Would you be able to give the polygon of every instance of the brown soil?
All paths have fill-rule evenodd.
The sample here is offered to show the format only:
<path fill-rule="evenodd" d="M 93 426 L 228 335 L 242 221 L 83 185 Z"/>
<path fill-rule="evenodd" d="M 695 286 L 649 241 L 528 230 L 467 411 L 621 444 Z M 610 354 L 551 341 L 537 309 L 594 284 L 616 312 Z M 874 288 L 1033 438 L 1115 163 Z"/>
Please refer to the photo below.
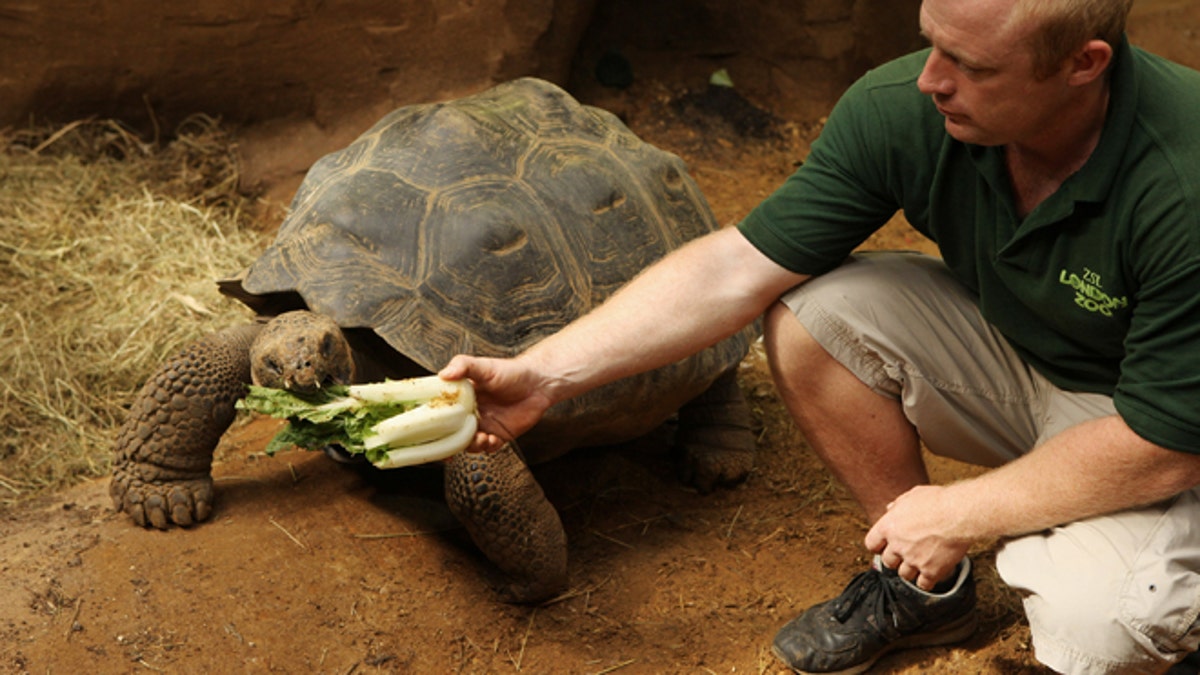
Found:
<path fill-rule="evenodd" d="M 774 632 L 798 612 L 837 593 L 868 561 L 861 544 L 866 526 L 856 507 L 806 448 L 779 403 L 758 353 L 749 356 L 741 374 L 761 431 L 758 468 L 743 486 L 704 496 L 680 486 L 656 438 L 617 448 L 577 452 L 535 471 L 563 518 L 569 539 L 571 591 L 538 608 L 501 604 L 491 590 L 492 573 L 440 498 L 440 476 L 434 468 L 367 474 L 315 454 L 290 453 L 268 458 L 260 451 L 275 428 L 268 422 L 241 423 L 230 431 L 217 453 L 218 505 L 209 523 L 183 531 L 144 531 L 110 509 L 106 480 L 88 483 L 0 515 L 0 670 L 15 673 L 229 672 L 572 673 L 783 673 L 768 649 Z M 618 111 L 640 135 L 685 157 L 723 224 L 735 222 L 791 172 L 817 127 L 798 122 L 769 122 L 734 99 L 714 97 L 701 86 L 678 92 L 650 80 L 621 92 L 583 91 L 580 96 Z M 974 638 L 954 647 L 910 651 L 884 657 L 877 670 L 904 673 L 1037 673 L 1017 598 L 995 578 L 988 546 L 976 548 L 983 623 Z M 1172 58 L 1200 66 L 1200 47 L 1188 26 L 1200 25 L 1200 10 L 1189 3 L 1165 3 L 1174 7 L 1165 20 L 1134 35 L 1142 45 L 1163 39 Z M 897 221 L 868 244 L 873 247 L 925 248 L 929 245 Z M 935 481 L 968 476 L 974 469 L 930 458 Z"/>

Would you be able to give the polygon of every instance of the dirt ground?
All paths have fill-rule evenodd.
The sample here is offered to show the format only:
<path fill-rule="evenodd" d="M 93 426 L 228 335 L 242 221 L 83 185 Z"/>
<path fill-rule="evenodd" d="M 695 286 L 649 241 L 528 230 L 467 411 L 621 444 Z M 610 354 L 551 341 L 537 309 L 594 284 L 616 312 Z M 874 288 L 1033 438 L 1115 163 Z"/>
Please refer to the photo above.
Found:
<path fill-rule="evenodd" d="M 571 589 L 565 595 L 538 607 L 500 604 L 491 589 L 492 571 L 444 506 L 437 469 L 366 472 L 334 463 L 321 455 L 296 452 L 267 457 L 260 451 L 275 428 L 271 422 L 238 423 L 219 447 L 215 469 L 219 501 L 210 522 L 184 531 L 144 531 L 110 509 L 106 480 L 90 482 L 0 515 L 0 671 L 8 673 L 233 673 L 784 673 L 768 649 L 776 629 L 803 609 L 836 594 L 868 561 L 860 542 L 866 527 L 857 509 L 807 449 L 778 402 L 760 356 L 753 352 L 743 365 L 742 380 L 760 429 L 758 466 L 745 485 L 703 496 L 677 483 L 659 437 L 616 448 L 579 451 L 535 471 L 562 516 L 569 538 Z M 586 99 L 614 109 L 643 137 L 679 154 L 688 162 L 722 223 L 734 223 L 792 171 L 817 127 L 814 120 L 773 121 L 768 124 L 698 86 L 684 92 L 651 80 L 621 92 L 588 91 Z M 976 547 L 982 621 L 976 636 L 954 647 L 910 651 L 884 657 L 877 673 L 1036 673 L 1018 599 L 996 580 L 989 546 Z M 1200 7 L 1169 0 L 1134 32 L 1135 40 L 1194 66 L 1200 65 Z M 926 243 L 897 221 L 869 243 L 871 247 L 930 249 Z M 943 482 L 972 474 L 971 468 L 931 458 L 934 479 Z"/>

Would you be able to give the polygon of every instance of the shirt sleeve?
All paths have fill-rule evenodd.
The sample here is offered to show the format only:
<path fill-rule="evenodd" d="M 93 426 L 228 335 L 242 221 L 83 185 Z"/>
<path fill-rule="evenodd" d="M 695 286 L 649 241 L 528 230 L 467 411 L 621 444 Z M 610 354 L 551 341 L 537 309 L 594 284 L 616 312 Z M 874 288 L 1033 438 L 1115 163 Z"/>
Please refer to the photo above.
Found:
<path fill-rule="evenodd" d="M 835 268 L 860 244 L 887 221 L 900 208 L 894 188 L 888 184 L 887 157 L 888 150 L 887 125 L 876 115 L 872 100 L 875 95 L 867 76 L 855 83 L 835 106 L 806 160 L 776 191 L 749 213 L 738 227 L 745 237 L 772 260 L 791 271 L 807 274 L 819 274 Z"/>
<path fill-rule="evenodd" d="M 1115 406 L 1128 425 L 1143 438 L 1166 448 L 1200 454 L 1200 249 L 1200 242 L 1195 234 L 1200 228 L 1200 219 L 1183 199 L 1168 200 L 1164 198 L 1142 209 L 1157 212 L 1155 225 L 1143 236 L 1133 238 L 1133 246 L 1139 250 L 1135 272 L 1139 280 L 1114 399 Z M 1173 207 L 1164 209 L 1164 204 L 1173 203 Z"/>

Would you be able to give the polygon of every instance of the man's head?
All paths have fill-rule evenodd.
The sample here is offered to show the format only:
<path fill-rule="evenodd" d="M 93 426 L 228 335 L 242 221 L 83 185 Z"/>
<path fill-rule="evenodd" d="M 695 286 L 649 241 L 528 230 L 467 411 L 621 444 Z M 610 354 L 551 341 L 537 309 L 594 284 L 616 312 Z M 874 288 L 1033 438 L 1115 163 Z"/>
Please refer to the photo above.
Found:
<path fill-rule="evenodd" d="M 1102 86 L 1132 0 L 924 0 L 921 9 L 921 30 L 933 47 L 917 86 L 931 97 L 946 119 L 946 131 L 961 141 L 987 145 L 1036 142 L 1036 136 L 1057 133 L 1058 127 L 1080 115 L 1082 104 L 1098 105 L 1099 97 L 1085 94 Z"/>

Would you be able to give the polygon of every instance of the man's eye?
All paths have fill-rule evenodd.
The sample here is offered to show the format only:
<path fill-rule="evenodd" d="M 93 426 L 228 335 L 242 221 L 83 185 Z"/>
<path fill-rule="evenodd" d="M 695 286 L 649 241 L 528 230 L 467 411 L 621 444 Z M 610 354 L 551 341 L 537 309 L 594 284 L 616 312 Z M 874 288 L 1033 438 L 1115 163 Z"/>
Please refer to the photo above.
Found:
<path fill-rule="evenodd" d="M 987 67 L 969 65 L 959 62 L 957 66 L 962 74 L 966 77 L 973 80 L 981 80 L 989 76 L 994 73 L 994 69 Z"/>

